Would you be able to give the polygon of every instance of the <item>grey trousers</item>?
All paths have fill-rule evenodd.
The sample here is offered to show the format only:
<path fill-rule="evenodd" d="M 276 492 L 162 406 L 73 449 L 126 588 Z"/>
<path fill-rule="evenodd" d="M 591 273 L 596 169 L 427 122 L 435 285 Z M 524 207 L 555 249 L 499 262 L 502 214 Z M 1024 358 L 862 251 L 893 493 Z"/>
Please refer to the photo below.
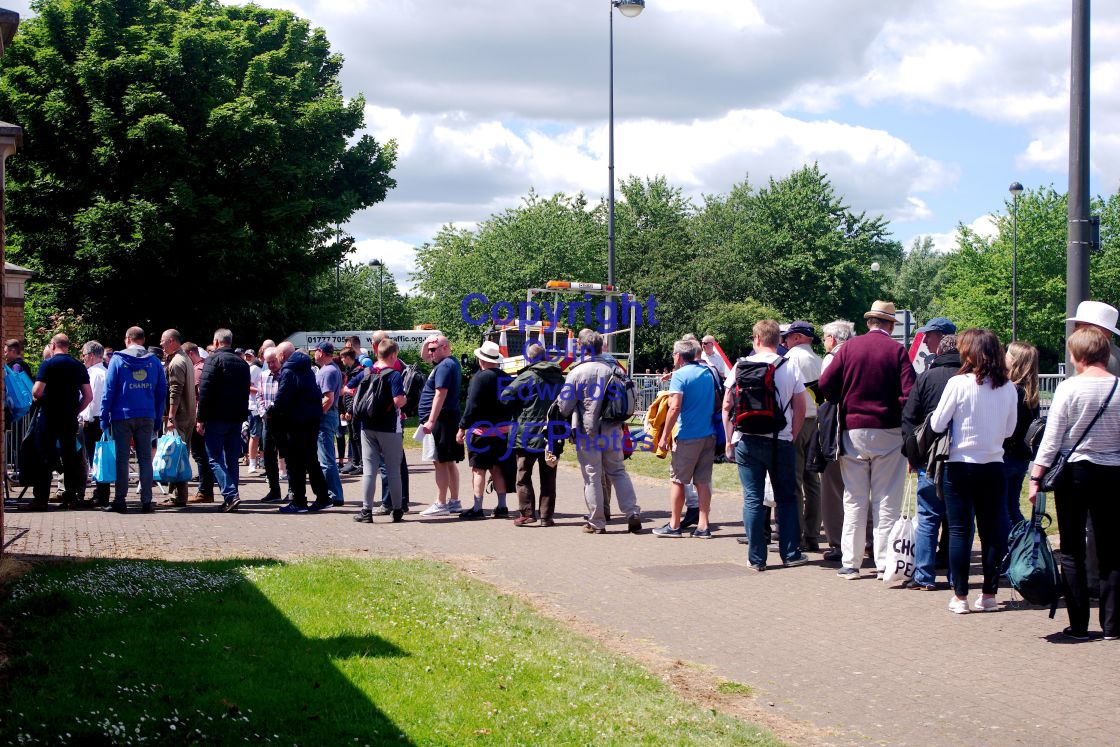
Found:
<path fill-rule="evenodd" d="M 577 448 L 577 456 L 584 482 L 585 499 L 589 513 L 588 524 L 598 529 L 605 528 L 603 478 L 604 474 L 610 479 L 619 508 L 625 517 L 640 515 L 641 509 L 637 502 L 633 485 L 625 469 L 621 449 L 608 448 L 601 450 L 593 448 Z M 622 423 L 603 423 L 599 431 L 610 444 L 622 443 L 621 434 L 615 436 L 614 431 L 621 431 Z M 582 442 L 576 446 L 583 446 Z"/>
<path fill-rule="evenodd" d="M 821 478 L 819 474 L 806 468 L 809 445 L 816 432 L 817 419 L 813 417 L 805 419 L 794 443 L 796 454 L 796 475 L 797 487 L 795 494 L 803 539 L 817 543 L 820 534 L 822 517 L 821 492 Z"/>
<path fill-rule="evenodd" d="M 115 503 L 125 504 L 128 488 L 130 446 L 134 443 L 138 461 L 139 484 L 138 489 L 142 505 L 150 504 L 152 500 L 153 477 L 152 444 L 155 421 L 151 418 L 134 418 L 112 421 L 110 425 L 115 444 L 116 456 L 116 476 Z"/>
<path fill-rule="evenodd" d="M 377 486 L 380 481 L 379 466 L 383 457 L 388 475 L 389 491 L 393 509 L 401 509 L 403 500 L 401 474 L 401 467 L 403 456 L 403 434 L 361 429 L 363 506 L 368 510 L 373 510 Z"/>

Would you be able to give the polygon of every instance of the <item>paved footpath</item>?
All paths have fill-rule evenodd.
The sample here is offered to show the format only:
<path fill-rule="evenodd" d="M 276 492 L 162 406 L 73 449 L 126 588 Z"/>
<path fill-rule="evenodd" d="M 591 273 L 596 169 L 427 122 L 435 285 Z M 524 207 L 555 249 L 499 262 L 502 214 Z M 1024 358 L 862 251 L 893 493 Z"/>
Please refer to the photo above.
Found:
<path fill-rule="evenodd" d="M 1065 624 L 1063 609 L 1052 622 L 1042 610 L 1018 606 L 1001 590 L 1001 612 L 955 616 L 946 611 L 949 591 L 922 592 L 888 589 L 871 577 L 846 583 L 818 561 L 803 567 L 754 573 L 746 565 L 746 548 L 735 542 L 742 532 L 740 497 L 717 493 L 713 507 L 714 540 L 656 539 L 647 530 L 664 521 L 668 487 L 639 477 L 635 480 L 647 518 L 643 536 L 627 535 L 624 522 L 616 518 L 605 536 L 581 533 L 582 491 L 578 471 L 564 466 L 559 477 L 559 524 L 554 528 L 517 528 L 507 521 L 423 520 L 414 512 L 396 526 L 381 518 L 372 526 L 351 521 L 352 509 L 334 509 L 318 515 L 284 516 L 257 500 L 266 490 L 259 477 L 247 479 L 241 511 L 227 516 L 210 505 L 124 516 L 99 512 L 9 513 L 7 524 L 29 530 L 9 550 L 21 555 L 190 559 L 235 556 L 295 557 L 320 554 L 361 554 L 447 558 L 507 591 L 534 595 L 564 612 L 630 638 L 651 642 L 671 657 L 710 666 L 720 676 L 753 686 L 761 703 L 772 703 L 779 714 L 819 728 L 804 732 L 811 743 L 917 745 L 1105 745 L 1120 742 L 1120 642 L 1063 643 L 1058 633 Z M 435 495 L 431 468 L 414 467 L 411 480 L 414 502 Z M 360 480 L 349 478 L 345 490 L 352 507 L 360 496 Z M 461 484 L 470 485 L 465 464 Z"/>

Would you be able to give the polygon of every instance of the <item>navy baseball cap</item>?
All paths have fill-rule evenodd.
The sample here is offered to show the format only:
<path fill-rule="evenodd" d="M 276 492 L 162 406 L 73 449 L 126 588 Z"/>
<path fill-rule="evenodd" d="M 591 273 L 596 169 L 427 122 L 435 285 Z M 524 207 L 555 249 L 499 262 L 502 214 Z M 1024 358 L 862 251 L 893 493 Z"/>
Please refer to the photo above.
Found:
<path fill-rule="evenodd" d="M 956 325 L 947 318 L 943 317 L 936 317 L 928 321 L 925 326 L 918 329 L 917 332 L 924 333 L 935 332 L 945 334 L 954 334 L 958 331 Z"/>
<path fill-rule="evenodd" d="M 811 338 L 816 345 L 822 342 L 815 332 L 812 324 L 806 321 L 799 320 L 790 323 L 787 328 L 782 334 L 786 336 L 792 333 L 799 333 Z"/>
<path fill-rule="evenodd" d="M 334 351 L 334 347 L 332 343 L 328 341 L 324 341 L 316 344 L 316 349 L 319 351 L 329 355 L 333 355 Z"/>

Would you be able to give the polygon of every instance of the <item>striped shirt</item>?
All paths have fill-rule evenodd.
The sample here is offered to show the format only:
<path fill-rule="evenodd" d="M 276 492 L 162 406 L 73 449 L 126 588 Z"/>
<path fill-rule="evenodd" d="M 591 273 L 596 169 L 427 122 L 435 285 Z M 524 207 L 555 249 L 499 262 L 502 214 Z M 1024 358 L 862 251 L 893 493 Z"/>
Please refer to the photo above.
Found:
<path fill-rule="evenodd" d="M 263 414 L 269 410 L 275 402 L 278 386 L 278 379 L 272 374 L 271 370 L 266 368 L 261 374 L 258 386 L 257 398 L 259 407 L 258 412 Z"/>

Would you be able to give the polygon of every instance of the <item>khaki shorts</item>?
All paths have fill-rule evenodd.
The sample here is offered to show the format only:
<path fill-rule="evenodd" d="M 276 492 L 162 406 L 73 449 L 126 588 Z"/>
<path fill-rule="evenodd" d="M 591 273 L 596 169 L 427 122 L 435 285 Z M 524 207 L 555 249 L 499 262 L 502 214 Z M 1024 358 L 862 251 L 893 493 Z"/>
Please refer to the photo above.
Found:
<path fill-rule="evenodd" d="M 681 484 L 691 483 L 701 485 L 711 483 L 716 439 L 715 435 L 707 437 L 674 442 L 670 467 L 670 475 L 672 483 Z"/>

